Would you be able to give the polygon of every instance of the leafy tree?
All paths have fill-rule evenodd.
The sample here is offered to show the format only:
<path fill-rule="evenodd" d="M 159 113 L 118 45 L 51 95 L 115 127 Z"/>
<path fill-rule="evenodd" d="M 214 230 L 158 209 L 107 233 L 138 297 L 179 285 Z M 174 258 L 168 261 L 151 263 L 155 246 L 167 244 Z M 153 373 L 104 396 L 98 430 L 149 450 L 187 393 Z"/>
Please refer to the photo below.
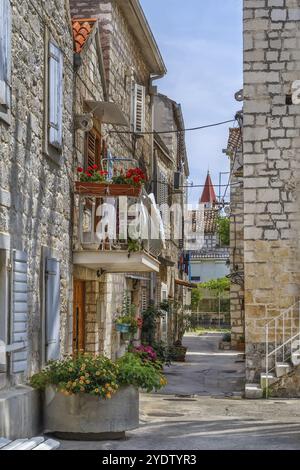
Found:
<path fill-rule="evenodd" d="M 230 244 L 230 218 L 226 217 L 219 216 L 217 222 L 217 228 L 220 240 L 221 245 L 225 246 L 229 246 Z"/>
<path fill-rule="evenodd" d="M 197 288 L 192 289 L 191 298 L 191 303 L 192 311 L 198 311 L 199 304 L 203 297 L 203 294 L 201 290 L 201 284 L 199 284 Z"/>
<path fill-rule="evenodd" d="M 227 277 L 223 277 L 225 278 L 213 279 L 211 280 L 201 284 L 201 288 L 208 289 L 215 292 L 216 294 L 221 295 L 227 290 L 230 288 L 230 281 Z"/>

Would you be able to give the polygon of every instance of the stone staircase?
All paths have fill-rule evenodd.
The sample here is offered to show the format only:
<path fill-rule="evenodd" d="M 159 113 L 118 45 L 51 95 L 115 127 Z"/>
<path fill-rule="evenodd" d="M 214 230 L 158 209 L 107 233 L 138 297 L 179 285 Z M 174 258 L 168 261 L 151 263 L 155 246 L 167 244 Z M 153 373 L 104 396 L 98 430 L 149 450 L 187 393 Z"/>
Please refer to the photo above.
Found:
<path fill-rule="evenodd" d="M 41 451 L 48 450 L 55 450 L 59 448 L 61 444 L 57 441 L 52 439 L 46 439 L 42 436 L 38 436 L 29 439 L 25 438 L 21 439 L 12 440 L 5 438 L 0 438 L 0 451 L 6 451 L 13 450 L 11 451 L 20 450 L 37 450 Z"/>
<path fill-rule="evenodd" d="M 272 386 L 279 383 L 288 375 L 291 374 L 300 363 L 300 303 L 299 301 L 286 310 L 281 314 L 267 323 L 265 327 L 265 342 L 266 346 L 265 363 L 265 371 L 260 374 L 260 383 L 246 384 L 245 391 L 245 398 L 252 399 L 269 398 Z"/>

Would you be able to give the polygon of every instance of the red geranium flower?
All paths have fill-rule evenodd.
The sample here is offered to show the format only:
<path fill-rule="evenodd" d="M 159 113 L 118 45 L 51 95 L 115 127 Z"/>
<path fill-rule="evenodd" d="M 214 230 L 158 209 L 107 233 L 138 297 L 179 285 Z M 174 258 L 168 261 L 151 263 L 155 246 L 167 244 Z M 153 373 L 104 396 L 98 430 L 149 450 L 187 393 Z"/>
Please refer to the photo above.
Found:
<path fill-rule="evenodd" d="M 86 173 L 85 171 L 86 176 L 91 177 L 92 177 L 92 174 L 87 171 Z"/>
<path fill-rule="evenodd" d="M 77 170 L 78 173 L 82 173 L 83 172 L 83 168 L 82 167 L 78 167 Z"/>
<path fill-rule="evenodd" d="M 109 173 L 106 171 L 102 170 L 101 172 L 100 170 L 100 175 L 103 176 L 107 175 Z"/>
<path fill-rule="evenodd" d="M 134 175 L 133 180 L 135 183 L 139 183 L 140 181 L 140 177 L 139 176 L 135 176 Z"/>
<path fill-rule="evenodd" d="M 97 170 L 98 168 L 98 166 L 96 164 L 92 166 L 93 171 L 94 170 Z"/>

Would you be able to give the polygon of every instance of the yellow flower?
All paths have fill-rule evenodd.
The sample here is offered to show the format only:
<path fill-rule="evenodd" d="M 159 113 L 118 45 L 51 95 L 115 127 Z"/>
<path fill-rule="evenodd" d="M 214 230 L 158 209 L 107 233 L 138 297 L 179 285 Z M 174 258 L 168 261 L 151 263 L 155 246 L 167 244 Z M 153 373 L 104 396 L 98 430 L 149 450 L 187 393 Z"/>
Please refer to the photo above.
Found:
<path fill-rule="evenodd" d="M 95 393 L 99 393 L 99 389 L 97 388 L 93 391 L 95 391 Z"/>
<path fill-rule="evenodd" d="M 88 372 L 87 374 L 86 372 L 85 377 L 88 378 L 89 376 Z"/>
<path fill-rule="evenodd" d="M 73 387 L 74 387 L 78 384 L 76 382 L 73 382 Z"/>
<path fill-rule="evenodd" d="M 84 387 L 80 387 L 80 391 L 83 392 L 85 391 Z"/>
<path fill-rule="evenodd" d="M 101 374 L 100 370 L 99 372 L 98 370 L 96 373 L 96 376 L 100 376 Z"/>
<path fill-rule="evenodd" d="M 111 399 L 111 393 L 107 393 L 106 396 L 106 398 Z"/>
<path fill-rule="evenodd" d="M 90 380 L 86 380 L 86 384 L 90 384 Z"/>
<path fill-rule="evenodd" d="M 84 381 L 85 379 L 84 375 L 83 377 L 82 375 L 80 378 L 80 381 Z"/>
<path fill-rule="evenodd" d="M 81 369 L 83 372 L 86 368 L 86 364 L 82 364 Z"/>

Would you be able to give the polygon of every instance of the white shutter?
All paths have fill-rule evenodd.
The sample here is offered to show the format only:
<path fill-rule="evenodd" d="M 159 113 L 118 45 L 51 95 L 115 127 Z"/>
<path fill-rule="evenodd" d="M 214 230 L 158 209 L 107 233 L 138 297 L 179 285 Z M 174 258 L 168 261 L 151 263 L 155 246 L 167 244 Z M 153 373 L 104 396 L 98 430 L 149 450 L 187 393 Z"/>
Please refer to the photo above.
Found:
<path fill-rule="evenodd" d="M 166 173 L 159 168 L 157 173 L 158 177 L 157 188 L 157 195 L 158 203 L 165 230 L 167 230 L 169 225 L 169 212 L 167 206 L 169 201 L 168 200 L 168 179 Z"/>
<path fill-rule="evenodd" d="M 10 0 L 0 0 L 0 105 L 7 109 L 10 105 L 11 87 L 10 89 L 11 81 L 11 9 Z"/>
<path fill-rule="evenodd" d="M 13 352 L 11 356 L 11 371 L 13 374 L 25 372 L 27 368 L 27 343 L 28 335 L 27 331 L 28 309 L 27 299 L 28 293 L 27 266 L 27 254 L 21 251 L 13 251 L 12 258 L 12 301 L 11 324 L 11 336 L 10 340 L 12 344 L 16 346 L 20 343 L 20 348 L 17 352 Z"/>
<path fill-rule="evenodd" d="M 62 52 L 54 43 L 50 42 L 49 45 L 49 144 L 50 144 L 60 150 L 62 146 L 62 124 L 63 102 L 63 56 Z"/>
<path fill-rule="evenodd" d="M 149 306 L 150 296 L 149 288 L 146 286 L 142 286 L 140 293 L 141 293 L 141 313 L 145 311 Z"/>
<path fill-rule="evenodd" d="M 134 132 L 138 133 L 140 132 L 144 132 L 145 128 L 145 87 L 141 85 L 135 84 L 134 95 Z"/>
<path fill-rule="evenodd" d="M 58 260 L 50 258 L 47 258 L 46 263 L 46 338 L 46 361 L 59 359 L 60 355 L 60 265 Z"/>

